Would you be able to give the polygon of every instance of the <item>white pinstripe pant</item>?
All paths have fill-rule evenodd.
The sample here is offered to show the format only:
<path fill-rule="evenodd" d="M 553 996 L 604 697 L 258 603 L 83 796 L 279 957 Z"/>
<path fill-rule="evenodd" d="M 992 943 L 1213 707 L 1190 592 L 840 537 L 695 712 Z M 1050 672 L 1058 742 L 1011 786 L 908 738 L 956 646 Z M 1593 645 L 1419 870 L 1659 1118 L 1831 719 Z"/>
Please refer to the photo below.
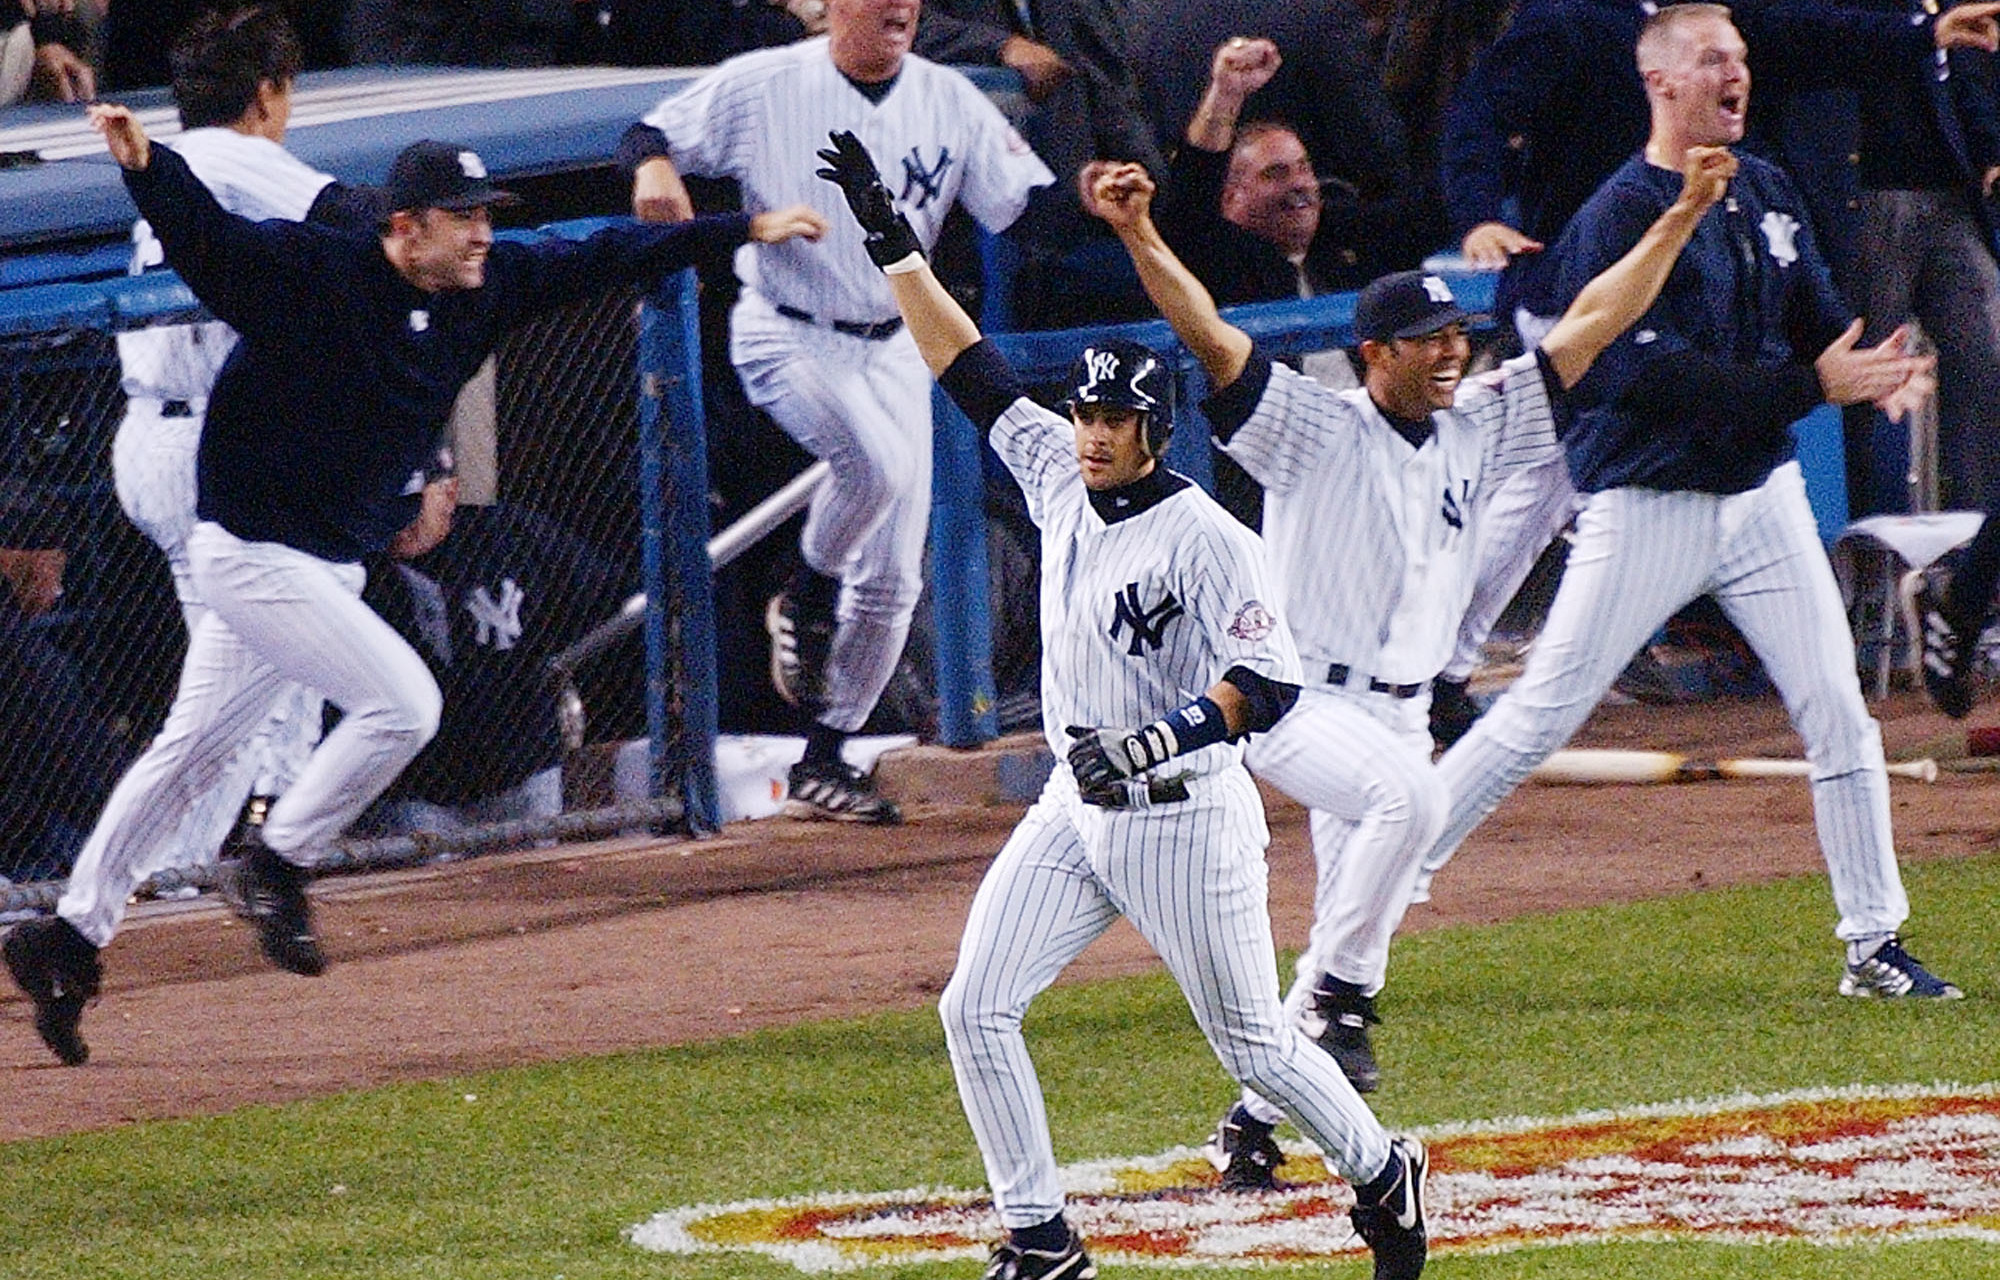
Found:
<path fill-rule="evenodd" d="M 360 564 L 335 564 L 279 544 L 242 541 L 214 523 L 201 522 L 188 538 L 195 581 L 211 608 L 192 635 L 173 709 L 158 736 L 118 783 L 80 854 L 57 910 L 96 946 L 110 943 L 134 887 L 157 866 L 190 809 L 216 783 L 244 741 L 268 716 L 272 704 L 292 682 L 318 688 L 346 714 L 265 818 L 264 838 L 273 850 L 303 865 L 378 796 L 436 732 L 443 701 L 435 681 L 416 652 L 359 597 L 365 574 Z"/>
<path fill-rule="evenodd" d="M 747 287 L 732 315 L 731 355 L 748 397 L 804 448 L 830 465 L 831 474 L 812 496 L 800 551 L 812 569 L 842 582 L 825 682 L 826 703 L 818 718 L 831 728 L 853 733 L 866 722 L 900 659 L 922 587 L 922 558 L 928 535 L 932 477 L 931 377 L 907 329 L 886 340 L 865 339 L 779 315 L 766 300 Z"/>
<path fill-rule="evenodd" d="M 1423 699 L 1395 700 L 1384 694 L 1306 685 L 1296 705 L 1270 731 L 1252 738 L 1246 759 L 1253 772 L 1311 810 L 1311 830 L 1316 869 L 1314 919 L 1285 1002 L 1287 1015 L 1297 1024 L 1310 1005 L 1313 989 L 1323 972 L 1375 994 L 1384 983 L 1392 937 L 1407 910 L 1423 855 L 1430 850 L 1446 820 L 1450 798 L 1439 770 L 1433 765 Z M 1281 1110 L 1246 1089 L 1243 1103 L 1260 1121 L 1278 1123 Z"/>
<path fill-rule="evenodd" d="M 1424 864 L 1432 872 L 1533 768 L 1572 737 L 1636 650 L 1683 604 L 1711 592 L 1757 653 L 1783 699 L 1809 760 L 1816 825 L 1840 917 L 1836 935 L 1851 942 L 1894 933 L 1909 913 L 1894 853 L 1881 732 L 1862 701 L 1848 622 L 1805 495 L 1801 470 L 1795 462 L 1780 467 L 1756 490 L 1729 496 L 1626 488 L 1591 495 L 1555 601 L 1521 677 L 1439 763 L 1453 798 L 1450 820 Z"/>
<path fill-rule="evenodd" d="M 133 524 L 165 552 L 190 638 L 208 609 L 193 579 L 186 543 L 195 523 L 197 454 L 203 418 L 196 416 L 169 418 L 160 413 L 158 400 L 132 398 L 113 442 L 113 474 L 119 503 Z M 270 717 L 248 738 L 216 785 L 195 800 L 179 833 L 151 870 L 212 864 L 252 792 L 275 796 L 287 790 L 302 769 L 320 735 L 322 700 L 312 690 L 293 684 L 275 702 Z"/>
<path fill-rule="evenodd" d="M 1021 1028 L 1028 1003 L 1121 914 L 1130 920 L 1174 974 L 1204 1035 L 1231 1076 L 1280 1104 L 1350 1183 L 1364 1183 L 1381 1172 L 1389 1157 L 1388 1136 L 1333 1062 L 1285 1017 L 1278 993 L 1262 852 L 1269 839 L 1255 785 L 1240 767 L 1195 780 L 1186 803 L 1113 812 L 1081 804 L 1066 770 L 1059 769 L 994 861 L 974 898 L 955 971 L 941 998 L 940 1013 L 963 1105 L 981 1150 L 997 1210 L 1007 1228 L 1027 1227 L 1060 1213 L 1063 1202 L 1043 1098 Z"/>

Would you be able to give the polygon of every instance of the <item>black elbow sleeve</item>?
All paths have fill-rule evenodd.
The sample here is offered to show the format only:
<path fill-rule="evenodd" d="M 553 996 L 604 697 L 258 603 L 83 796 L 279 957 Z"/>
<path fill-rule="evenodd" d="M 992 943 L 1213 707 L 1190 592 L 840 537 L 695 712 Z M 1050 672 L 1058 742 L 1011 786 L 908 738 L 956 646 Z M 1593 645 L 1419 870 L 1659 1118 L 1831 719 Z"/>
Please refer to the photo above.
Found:
<path fill-rule="evenodd" d="M 1244 734 L 1267 731 L 1296 703 L 1300 690 L 1298 685 L 1271 679 L 1238 664 L 1228 669 L 1222 677 L 1243 695 L 1248 705 Z"/>

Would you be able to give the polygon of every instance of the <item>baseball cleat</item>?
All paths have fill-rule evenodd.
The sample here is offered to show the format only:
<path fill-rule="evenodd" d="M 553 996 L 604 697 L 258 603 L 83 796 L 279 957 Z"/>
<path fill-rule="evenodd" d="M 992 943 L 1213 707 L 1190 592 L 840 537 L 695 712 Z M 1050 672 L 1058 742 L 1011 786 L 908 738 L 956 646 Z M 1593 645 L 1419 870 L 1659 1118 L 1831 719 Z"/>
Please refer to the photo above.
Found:
<path fill-rule="evenodd" d="M 785 816 L 804 819 L 841 821 L 875 825 L 894 825 L 902 822 L 902 815 L 895 803 L 877 792 L 872 778 L 842 761 L 820 762 L 802 761 L 790 768 L 788 775 L 788 795 L 783 811 Z"/>
<path fill-rule="evenodd" d="M 328 965 L 314 935 L 306 888 L 309 872 L 277 855 L 254 832 L 245 842 L 247 855 L 223 871 L 221 891 L 236 914 L 257 929 L 263 954 L 278 967 L 302 976 L 319 976 Z"/>
<path fill-rule="evenodd" d="M 1230 1191 L 1272 1191 L 1282 1189 L 1275 1172 L 1283 1162 L 1285 1156 L 1272 1135 L 1274 1127 L 1255 1118 L 1239 1102 L 1219 1123 L 1203 1148 L 1203 1153 L 1220 1175 L 1220 1188 Z"/>
<path fill-rule="evenodd" d="M 829 616 L 820 617 L 802 605 L 797 592 L 786 590 L 772 597 L 766 607 L 765 626 L 770 642 L 770 678 L 774 690 L 783 701 L 810 713 L 818 709 L 824 698 L 824 678 L 831 647 L 835 621 Z"/>
<path fill-rule="evenodd" d="M 77 1066 L 88 1060 L 88 1048 L 79 1031 L 83 1007 L 97 996 L 102 983 L 98 949 L 61 917 L 44 917 L 23 922 L 9 933 L 0 948 L 11 975 L 36 1006 L 35 1027 L 42 1040 L 64 1065 Z"/>
<path fill-rule="evenodd" d="M 1946 614 L 1942 593 L 1929 575 L 1912 574 L 1916 581 L 1914 604 L 1921 636 L 1921 670 L 1925 691 L 1936 708 L 1953 719 L 1963 719 L 1969 714 L 1974 701 L 1970 665 L 1970 646 L 1965 629 L 1956 626 Z"/>
<path fill-rule="evenodd" d="M 1899 998 L 1953 1000 L 1963 998 L 1963 992 L 1956 985 L 1938 978 L 1903 948 L 1899 938 L 1892 936 L 1871 955 L 1857 962 L 1849 962 L 1838 989 L 1842 996 L 1858 998 Z"/>
<path fill-rule="evenodd" d="M 1350 1222 L 1374 1254 L 1373 1280 L 1416 1280 L 1423 1272 L 1427 1256 L 1427 1226 L 1424 1204 L 1424 1186 L 1428 1168 L 1428 1156 L 1420 1141 L 1403 1135 L 1392 1139 L 1389 1166 L 1375 1183 L 1390 1180 L 1386 1190 L 1375 1191 L 1375 1184 L 1357 1190 L 1357 1203 L 1350 1213 Z"/>
<path fill-rule="evenodd" d="M 1329 974 L 1322 974 L 1313 993 L 1313 1012 L 1323 1025 L 1315 1032 L 1308 1029 L 1317 1043 L 1333 1057 L 1357 1093 L 1371 1093 L 1379 1087 L 1380 1073 L 1367 1028 L 1380 1022 L 1372 998 L 1363 994 L 1358 986 L 1338 979 Z"/>
<path fill-rule="evenodd" d="M 1061 1250 L 1047 1251 L 1024 1248 L 1005 1238 L 993 1247 L 983 1280 L 1094 1280 L 1098 1273 L 1083 1246 L 1081 1239 L 1072 1229 L 1067 1244 Z"/>

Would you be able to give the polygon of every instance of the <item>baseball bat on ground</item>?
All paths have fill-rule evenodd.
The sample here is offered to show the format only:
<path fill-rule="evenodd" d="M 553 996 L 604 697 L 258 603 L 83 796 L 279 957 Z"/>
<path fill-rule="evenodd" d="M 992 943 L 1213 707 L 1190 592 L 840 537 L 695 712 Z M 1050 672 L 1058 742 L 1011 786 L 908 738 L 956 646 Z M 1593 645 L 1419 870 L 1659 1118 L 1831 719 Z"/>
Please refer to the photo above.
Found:
<path fill-rule="evenodd" d="M 1811 763 L 1802 759 L 1763 759 L 1755 758 L 1704 760 L 1664 751 L 1601 749 L 1570 749 L 1554 752 L 1531 775 L 1538 782 L 1561 784 L 1594 784 L 1617 783 L 1640 784 L 1689 782 L 1716 779 L 1747 779 L 1810 776 Z M 1935 781 L 1939 770 L 1934 759 L 1925 759 L 1888 764 L 1889 775 L 1927 782 Z"/>

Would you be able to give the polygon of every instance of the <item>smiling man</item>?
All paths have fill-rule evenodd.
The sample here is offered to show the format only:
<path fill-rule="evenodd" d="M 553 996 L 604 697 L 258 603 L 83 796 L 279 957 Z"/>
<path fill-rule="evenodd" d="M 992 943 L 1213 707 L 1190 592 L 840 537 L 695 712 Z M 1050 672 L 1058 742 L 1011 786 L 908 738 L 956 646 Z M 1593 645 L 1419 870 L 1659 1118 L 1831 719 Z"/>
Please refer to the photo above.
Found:
<path fill-rule="evenodd" d="M 1857 346 L 1863 325 L 1838 300 L 1797 189 L 1780 169 L 1742 154 L 1728 198 L 1703 216 L 1677 269 L 1646 314 L 1606 350 L 1575 391 L 1576 422 L 1564 438 L 1570 473 L 1586 501 L 1560 588 L 1521 677 L 1439 764 L 1453 800 L 1448 823 L 1423 865 L 1433 872 L 1501 800 L 1581 725 L 1637 649 L 1686 602 L 1710 593 L 1745 636 L 1777 687 L 1811 762 L 1814 816 L 1839 915 L 1836 934 L 1847 946 L 1841 995 L 1954 999 L 1961 993 L 1906 953 L 1896 933 L 1910 911 L 1895 858 L 1882 737 L 1862 698 L 1846 614 L 1809 505 L 1789 426 L 1819 404 L 1875 404 L 1895 419 L 1917 406 L 1932 391 L 1931 362 L 1905 356 L 1900 328 L 1875 348 Z M 1742 139 L 1751 86 L 1743 41 L 1723 6 L 1688 3 L 1663 9 L 1645 25 L 1635 55 L 1646 89 L 1651 127 L 1645 145 L 1579 209 L 1557 247 L 1559 296 L 1573 293 L 1632 243 L 1673 197 L 1683 159 L 1695 148 L 1733 145 Z"/>
<path fill-rule="evenodd" d="M 1560 460 L 1555 421 L 1565 393 L 1656 296 L 1686 241 L 1737 168 L 1726 150 L 1696 148 L 1681 158 L 1680 190 L 1630 250 L 1593 281 L 1537 348 L 1468 383 L 1465 314 L 1441 278 L 1421 272 L 1392 273 L 1367 285 L 1356 302 L 1354 326 L 1363 365 L 1363 386 L 1338 393 L 1273 362 L 1250 337 L 1221 318 L 1210 295 L 1168 247 L 1150 218 L 1153 183 L 1135 168 L 1102 173 L 1092 203 L 1122 239 L 1150 296 L 1208 372 L 1217 391 L 1204 408 L 1217 440 L 1268 491 L 1265 526 L 1280 593 L 1276 609 L 1292 621 L 1305 674 L 1296 705 L 1249 746 L 1249 769 L 1310 809 L 1317 875 L 1314 924 L 1287 1001 L 1289 1018 L 1333 1057 L 1358 1092 L 1376 1089 L 1380 1075 L 1368 1031 L 1385 978 L 1390 940 L 1410 901 L 1420 861 L 1444 822 L 1451 797 L 1430 759 L 1427 704 L 1473 592 L 1477 552 L 1495 496 L 1518 474 Z M 1280 1154 L 1271 1131 L 1285 1113 L 1269 1099 L 1247 1089 L 1210 1141 L 1210 1156 L 1232 1189 L 1270 1189 Z"/>
<path fill-rule="evenodd" d="M 417 653 L 360 599 L 364 556 L 381 551 L 419 514 L 424 478 L 458 392 L 511 327 L 614 284 L 653 276 L 745 242 L 820 235 L 825 221 L 803 208 L 668 227 L 613 226 L 586 240 L 494 244 L 488 207 L 511 198 L 491 185 L 476 153 L 442 142 L 417 142 L 399 154 L 390 171 L 381 234 L 279 220 L 254 222 L 227 211 L 174 150 L 152 145 L 129 109 L 103 104 L 90 112 L 173 267 L 211 312 L 242 335 L 216 379 L 199 444 L 197 521 L 187 541 L 192 578 L 210 607 L 191 635 L 176 702 L 160 734 L 116 786 L 78 860 L 55 916 L 24 923 L 5 938 L 4 959 L 36 1006 L 37 1033 L 65 1064 L 82 1064 L 81 1012 L 100 987 L 99 951 L 111 941 L 133 889 L 155 866 L 195 798 L 208 789 L 290 681 L 318 690 L 345 714 L 274 806 L 235 873 L 232 895 L 273 964 L 308 977 L 325 970 L 305 891 L 311 865 L 437 732 L 439 689 Z"/>

